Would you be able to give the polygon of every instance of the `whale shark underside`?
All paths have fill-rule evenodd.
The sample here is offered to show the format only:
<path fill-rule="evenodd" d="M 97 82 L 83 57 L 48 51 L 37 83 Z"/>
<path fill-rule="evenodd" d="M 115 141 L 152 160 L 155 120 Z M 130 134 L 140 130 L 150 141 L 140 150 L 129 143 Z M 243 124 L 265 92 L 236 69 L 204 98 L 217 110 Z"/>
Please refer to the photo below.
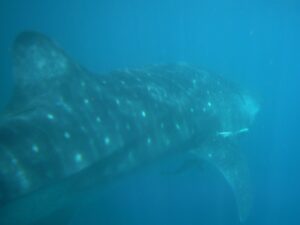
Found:
<path fill-rule="evenodd" d="M 23 32 L 16 38 L 13 48 L 13 68 L 14 88 L 11 100 L 1 114 L 0 129 L 0 225 L 67 224 L 72 211 L 89 188 L 99 187 L 146 165 L 177 154 L 187 154 L 197 159 L 207 161 L 217 168 L 227 181 L 232 189 L 236 199 L 239 216 L 242 222 L 247 218 L 251 205 L 251 196 L 248 167 L 243 155 L 237 146 L 238 137 L 248 131 L 258 110 L 257 104 L 249 94 L 222 77 L 183 63 L 175 64 L 147 66 L 142 68 L 117 70 L 108 74 L 94 75 L 72 60 L 55 44 L 42 34 L 31 32 Z"/>

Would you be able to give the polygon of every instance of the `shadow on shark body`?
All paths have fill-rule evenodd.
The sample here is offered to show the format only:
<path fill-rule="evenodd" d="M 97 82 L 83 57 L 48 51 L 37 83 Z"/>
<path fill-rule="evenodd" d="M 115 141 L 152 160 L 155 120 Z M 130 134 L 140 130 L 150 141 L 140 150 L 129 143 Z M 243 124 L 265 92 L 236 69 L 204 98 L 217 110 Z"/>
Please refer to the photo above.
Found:
<path fill-rule="evenodd" d="M 2 114 L 0 122 L 0 161 L 1 165 L 0 182 L 0 225 L 65 224 L 69 221 L 71 213 L 89 188 L 98 188 L 147 165 L 178 154 L 187 154 L 195 159 L 193 163 L 204 160 L 216 167 L 228 182 L 235 196 L 240 220 L 244 221 L 248 216 L 251 205 L 251 195 L 248 166 L 243 155 L 239 150 L 236 143 L 240 135 L 247 133 L 258 111 L 258 106 L 249 94 L 220 76 L 211 74 L 198 68 L 185 64 L 156 65 L 137 69 L 118 70 L 106 75 L 95 76 L 73 61 L 58 47 L 44 35 L 33 32 L 24 32 L 17 37 L 13 49 L 13 72 L 15 83 L 13 96 Z"/>

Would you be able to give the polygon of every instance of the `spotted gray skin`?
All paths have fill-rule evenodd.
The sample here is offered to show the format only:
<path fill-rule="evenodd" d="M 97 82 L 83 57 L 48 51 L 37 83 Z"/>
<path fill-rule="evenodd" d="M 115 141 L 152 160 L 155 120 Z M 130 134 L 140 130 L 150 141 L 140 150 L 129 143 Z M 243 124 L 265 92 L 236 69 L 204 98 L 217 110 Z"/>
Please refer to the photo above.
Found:
<path fill-rule="evenodd" d="M 103 75 L 93 75 L 68 58 L 64 52 L 45 36 L 32 32 L 24 32 L 17 37 L 13 49 L 13 72 L 15 80 L 14 94 L 10 102 L 2 114 L 0 124 L 0 206 L 0 224 L 42 224 L 46 220 L 59 224 L 59 219 L 55 217 L 55 212 L 67 207 L 68 203 L 73 201 L 76 195 L 87 187 L 99 185 L 150 163 L 175 154 L 190 154 L 210 162 L 219 169 L 232 188 L 235 195 L 241 220 L 247 217 L 251 203 L 251 195 L 249 189 L 248 170 L 244 159 L 235 145 L 236 137 L 248 130 L 258 109 L 253 99 L 231 83 L 218 76 L 185 64 L 159 65 L 130 70 L 126 69 Z"/>

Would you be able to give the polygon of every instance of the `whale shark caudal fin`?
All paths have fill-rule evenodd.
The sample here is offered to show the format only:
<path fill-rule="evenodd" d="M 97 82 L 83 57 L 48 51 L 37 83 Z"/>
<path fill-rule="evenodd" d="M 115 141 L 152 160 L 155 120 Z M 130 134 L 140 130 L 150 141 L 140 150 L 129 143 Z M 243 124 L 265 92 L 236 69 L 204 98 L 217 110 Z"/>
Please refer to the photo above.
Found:
<path fill-rule="evenodd" d="M 213 142 L 208 144 L 204 146 L 200 149 L 192 150 L 191 153 L 200 158 L 210 163 L 217 168 L 218 171 L 223 175 L 225 179 L 228 183 L 232 190 L 235 197 L 236 202 L 239 216 L 241 222 L 245 221 L 249 214 L 252 203 L 252 195 L 250 181 L 250 176 L 248 166 L 244 157 L 242 153 L 238 147 L 234 144 L 225 140 L 218 139 Z"/>

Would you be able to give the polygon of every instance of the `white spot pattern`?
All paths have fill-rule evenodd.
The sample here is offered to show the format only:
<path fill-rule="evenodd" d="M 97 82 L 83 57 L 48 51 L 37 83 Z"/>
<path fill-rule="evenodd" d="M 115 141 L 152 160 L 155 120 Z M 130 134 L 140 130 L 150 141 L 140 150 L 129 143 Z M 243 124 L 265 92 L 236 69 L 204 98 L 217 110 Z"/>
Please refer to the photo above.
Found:
<path fill-rule="evenodd" d="M 49 120 L 54 120 L 54 115 L 50 113 L 49 114 L 48 112 L 47 117 Z"/>
<path fill-rule="evenodd" d="M 66 139 L 70 139 L 71 137 L 70 133 L 69 132 L 65 132 L 64 135 L 64 136 Z"/>
<path fill-rule="evenodd" d="M 80 153 L 76 153 L 74 157 L 75 161 L 75 162 L 79 163 L 82 162 L 82 155 Z"/>
<path fill-rule="evenodd" d="M 107 145 L 109 145 L 111 141 L 109 137 L 107 135 L 104 139 L 104 143 Z"/>
<path fill-rule="evenodd" d="M 39 147 L 35 144 L 33 144 L 32 147 L 32 151 L 36 153 L 40 152 L 39 151 Z"/>
<path fill-rule="evenodd" d="M 141 112 L 142 117 L 146 118 L 144 117 L 146 117 L 146 112 L 144 111 Z"/>
<path fill-rule="evenodd" d="M 147 143 L 149 146 L 152 142 L 152 140 L 149 136 L 147 139 Z"/>

